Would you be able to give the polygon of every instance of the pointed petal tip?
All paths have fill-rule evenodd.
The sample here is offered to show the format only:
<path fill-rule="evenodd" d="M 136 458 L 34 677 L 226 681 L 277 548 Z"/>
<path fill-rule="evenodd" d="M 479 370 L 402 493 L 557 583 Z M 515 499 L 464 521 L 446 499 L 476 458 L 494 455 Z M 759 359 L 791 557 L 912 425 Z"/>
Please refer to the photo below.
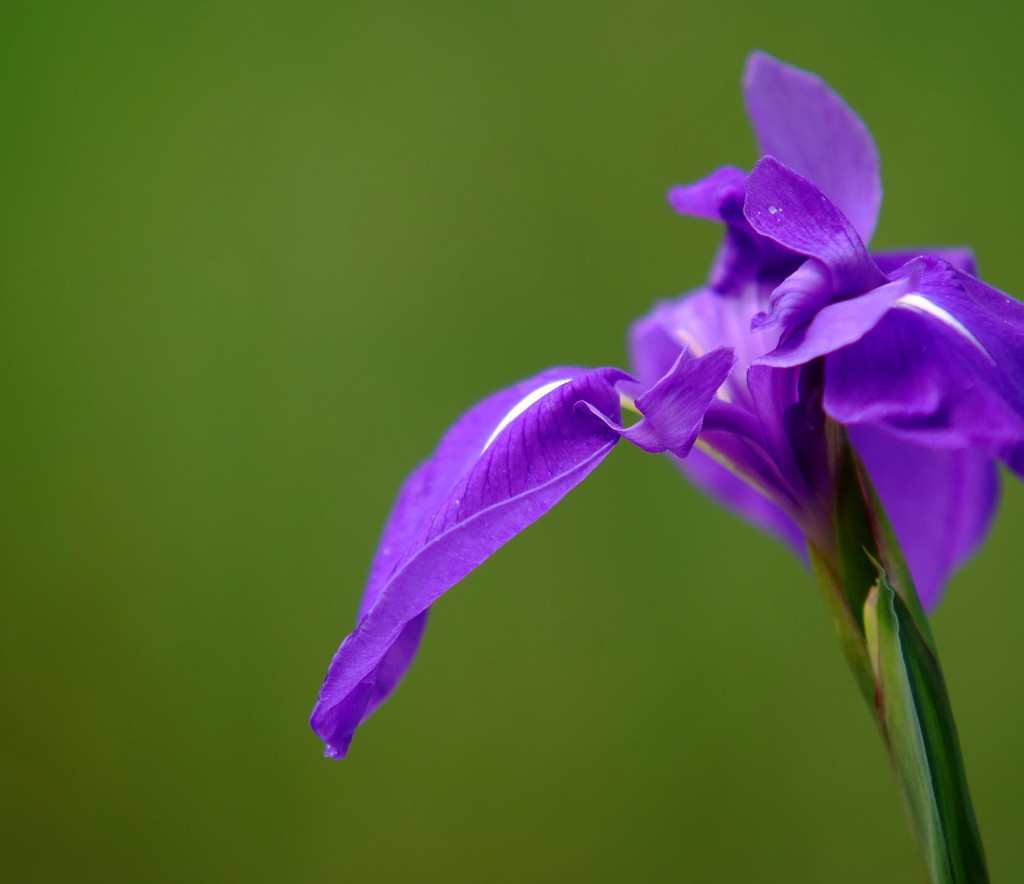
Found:
<path fill-rule="evenodd" d="M 347 734 L 340 739 L 327 728 L 323 727 L 323 723 L 319 721 L 321 715 L 320 708 L 321 703 L 317 703 L 310 720 L 310 727 L 316 735 L 324 743 L 323 758 L 341 760 L 346 756 L 353 734 Z"/>
<path fill-rule="evenodd" d="M 365 699 L 369 692 L 364 690 L 362 703 L 357 697 L 354 704 L 350 696 L 341 698 L 325 696 L 323 691 L 312 711 L 309 721 L 310 727 L 324 745 L 324 758 L 341 759 L 346 756 L 358 723 L 367 716 L 361 714 L 366 705 Z"/>
<path fill-rule="evenodd" d="M 336 760 L 342 760 L 346 757 L 350 743 L 350 740 L 343 745 L 336 746 L 330 745 L 326 746 L 323 754 L 325 758 Z"/>
<path fill-rule="evenodd" d="M 850 219 L 863 241 L 869 241 L 875 228 L 882 195 L 879 155 L 869 129 L 861 118 L 825 80 L 816 74 L 780 61 L 762 52 L 754 52 L 748 58 L 743 79 L 744 101 L 762 154 L 775 156 L 801 175 L 815 183 Z"/>
<path fill-rule="evenodd" d="M 748 54 L 744 67 L 742 82 L 745 93 L 760 76 L 773 69 L 787 69 L 799 70 L 783 62 L 761 49 L 755 49 Z"/>

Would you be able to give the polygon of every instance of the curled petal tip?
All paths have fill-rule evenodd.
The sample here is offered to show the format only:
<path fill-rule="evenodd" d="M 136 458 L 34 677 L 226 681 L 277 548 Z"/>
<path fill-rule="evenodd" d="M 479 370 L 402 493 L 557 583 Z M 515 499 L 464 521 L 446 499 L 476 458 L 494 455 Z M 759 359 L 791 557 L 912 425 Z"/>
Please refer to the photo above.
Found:
<path fill-rule="evenodd" d="M 622 433 L 644 450 L 654 453 L 669 451 L 679 457 L 685 457 L 690 453 L 703 424 L 704 417 L 718 390 L 728 377 L 737 361 L 732 348 L 720 347 L 700 357 L 695 357 L 687 350 L 681 352 L 670 370 L 655 385 L 636 400 L 636 405 L 644 419 Z"/>
<path fill-rule="evenodd" d="M 744 192 L 744 185 L 747 172 L 736 167 L 726 166 L 721 167 L 702 179 L 692 184 L 672 187 L 667 194 L 668 203 L 675 212 L 683 215 L 727 223 L 741 218 L 741 210 Z"/>

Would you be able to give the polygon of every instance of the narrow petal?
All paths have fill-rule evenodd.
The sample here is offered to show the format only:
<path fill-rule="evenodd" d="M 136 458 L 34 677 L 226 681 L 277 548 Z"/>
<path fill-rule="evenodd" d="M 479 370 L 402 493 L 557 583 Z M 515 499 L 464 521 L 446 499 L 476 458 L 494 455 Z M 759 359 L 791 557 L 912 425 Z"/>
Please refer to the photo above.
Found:
<path fill-rule="evenodd" d="M 699 440 L 700 450 L 709 455 L 731 474 L 740 477 L 760 495 L 773 503 L 781 512 L 791 516 L 796 514 L 800 508 L 795 491 L 788 477 L 784 474 L 770 451 L 772 440 L 765 434 L 765 428 L 757 415 L 732 404 L 715 401 L 707 412 Z M 714 479 L 714 485 L 729 490 L 729 484 L 710 474 L 714 471 L 704 470 L 704 478 Z M 738 495 L 731 493 L 730 497 L 740 499 Z"/>
<path fill-rule="evenodd" d="M 769 155 L 761 159 L 748 177 L 744 214 L 755 231 L 774 240 L 792 251 L 817 259 L 829 269 L 832 277 L 833 294 L 839 296 L 858 293 L 885 283 L 885 278 L 872 261 L 854 227 L 838 208 L 811 182 Z"/>
<path fill-rule="evenodd" d="M 756 133 L 761 154 L 774 156 L 804 177 L 815 183 L 852 223 L 862 241 L 869 242 L 874 231 L 882 197 L 878 152 L 869 130 L 862 120 L 836 92 L 818 76 L 783 63 L 762 52 L 755 52 L 748 59 L 743 82 L 746 105 Z"/>
<path fill-rule="evenodd" d="M 397 683 L 413 657 L 426 610 L 442 594 L 511 538 L 546 512 L 603 460 L 620 437 L 604 423 L 574 407 L 582 400 L 609 421 L 619 414 L 619 396 L 614 384 L 629 377 L 617 369 L 559 369 L 545 373 L 489 398 L 466 414 L 443 439 L 435 455 L 409 478 L 389 522 L 371 576 L 368 602 L 354 632 L 341 645 L 330 666 L 311 720 L 312 729 L 324 740 L 328 757 L 343 757 L 356 728 Z"/>
<path fill-rule="evenodd" d="M 636 399 L 636 406 L 644 416 L 642 420 L 627 429 L 622 429 L 621 434 L 642 449 L 652 453 L 670 452 L 680 458 L 688 456 L 701 429 L 704 416 L 718 389 L 729 375 L 736 361 L 731 349 L 718 348 L 701 357 L 694 357 L 687 351 L 681 353 L 670 371 L 649 390 Z"/>
<path fill-rule="evenodd" d="M 877 324 L 896 301 L 913 289 L 916 279 L 909 276 L 883 286 L 859 297 L 827 305 L 814 314 L 812 318 L 772 352 L 760 358 L 756 364 L 780 368 L 800 365 L 858 341 Z"/>
<path fill-rule="evenodd" d="M 669 205 L 678 213 L 723 223 L 726 229 L 709 275 L 709 285 L 718 292 L 731 292 L 755 279 L 764 264 L 786 259 L 788 254 L 773 242 L 755 234 L 743 214 L 746 172 L 738 168 L 726 166 L 690 185 L 673 187 L 668 194 Z"/>
<path fill-rule="evenodd" d="M 727 166 L 690 185 L 673 187 L 668 193 L 669 204 L 677 213 L 723 223 L 726 229 L 708 277 L 708 285 L 717 293 L 734 294 L 767 273 L 775 279 L 782 278 L 796 268 L 801 259 L 774 241 L 755 232 L 744 215 L 747 173 L 739 168 Z"/>
<path fill-rule="evenodd" d="M 998 470 L 992 458 L 973 450 L 941 450 L 911 443 L 873 427 L 851 427 L 850 436 L 878 491 L 906 558 L 919 595 L 926 610 L 932 610 L 939 601 L 950 575 L 973 554 L 985 537 L 992 522 L 999 496 Z"/>
<path fill-rule="evenodd" d="M 830 269 L 818 260 L 812 258 L 807 260 L 781 282 L 771 293 L 768 310 L 754 316 L 750 328 L 756 331 L 775 330 L 779 336 L 787 336 L 808 321 L 832 299 L 834 289 Z"/>
<path fill-rule="evenodd" d="M 827 454 L 823 442 L 825 417 L 820 404 L 820 373 L 814 372 L 814 366 L 786 369 L 775 369 L 755 364 L 748 370 L 747 381 L 762 430 L 764 447 L 781 475 L 790 494 L 805 509 L 821 496 L 829 481 Z"/>
<path fill-rule="evenodd" d="M 477 460 L 491 434 L 507 415 L 539 390 L 562 383 L 581 374 L 585 370 L 577 368 L 554 368 L 493 394 L 463 415 L 445 435 L 432 457 L 415 470 L 403 484 L 381 538 L 370 572 L 357 619 L 361 619 L 371 607 L 402 556 L 408 551 L 411 540 L 429 516 L 436 510 L 458 480 Z"/>

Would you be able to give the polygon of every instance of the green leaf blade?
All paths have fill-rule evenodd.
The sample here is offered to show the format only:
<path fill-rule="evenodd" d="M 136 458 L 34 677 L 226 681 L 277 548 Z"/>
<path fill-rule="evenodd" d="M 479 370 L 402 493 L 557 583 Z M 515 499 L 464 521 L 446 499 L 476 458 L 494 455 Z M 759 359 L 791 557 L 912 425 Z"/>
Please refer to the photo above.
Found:
<path fill-rule="evenodd" d="M 878 565 L 878 583 L 865 604 L 864 614 L 869 647 L 878 680 L 876 704 L 880 723 L 903 791 L 915 836 L 931 881 L 951 884 L 974 884 L 989 881 L 984 855 L 966 781 L 956 729 L 942 672 L 929 640 L 918 630 L 915 616 L 891 584 L 884 569 Z"/>

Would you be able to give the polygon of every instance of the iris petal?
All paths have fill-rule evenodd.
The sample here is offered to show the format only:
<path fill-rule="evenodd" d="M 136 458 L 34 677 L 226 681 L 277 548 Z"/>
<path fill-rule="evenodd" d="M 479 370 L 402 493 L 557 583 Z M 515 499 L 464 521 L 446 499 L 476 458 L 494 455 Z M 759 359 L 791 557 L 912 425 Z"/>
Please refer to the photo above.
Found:
<path fill-rule="evenodd" d="M 769 498 L 714 459 L 698 449 L 693 451 L 685 460 L 674 459 L 676 464 L 689 479 L 706 494 L 736 514 L 783 541 L 799 556 L 806 555 L 806 543 L 803 533 L 793 520 Z"/>
<path fill-rule="evenodd" d="M 832 277 L 832 294 L 838 296 L 862 292 L 884 283 L 885 279 L 868 254 L 855 228 L 839 209 L 813 184 L 771 156 L 761 158 L 748 178 L 744 214 L 754 230 L 795 252 L 817 259 L 829 269 Z"/>
<path fill-rule="evenodd" d="M 1024 305 L 938 259 L 922 259 L 927 268 L 912 293 L 900 297 L 871 331 L 855 343 L 826 356 L 825 410 L 835 419 L 848 424 L 874 423 L 908 441 L 940 448 L 974 448 L 1017 465 L 1024 438 Z"/>
<path fill-rule="evenodd" d="M 977 275 L 977 266 L 975 256 L 972 250 L 966 247 L 929 247 L 925 250 L 919 249 L 915 250 L 905 249 L 896 251 L 872 252 L 871 256 L 881 271 L 886 274 L 892 274 L 909 263 L 927 256 L 940 259 L 958 270 L 971 275 Z"/>
<path fill-rule="evenodd" d="M 702 427 L 703 418 L 718 389 L 729 375 L 735 362 L 735 356 L 730 348 L 718 348 L 697 359 L 686 350 L 680 354 L 670 370 L 652 387 L 636 399 L 636 406 L 645 417 L 630 428 L 621 430 L 621 434 L 643 450 L 653 453 L 670 452 L 678 457 L 684 457 L 689 454 Z"/>
<path fill-rule="evenodd" d="M 680 214 L 712 221 L 727 223 L 740 215 L 744 194 L 746 172 L 736 167 L 726 166 L 716 170 L 706 177 L 690 185 L 672 187 L 668 193 L 668 201 L 673 210 Z"/>
<path fill-rule="evenodd" d="M 913 288 L 914 278 L 907 277 L 874 290 L 862 296 L 830 304 L 821 309 L 774 351 L 757 360 L 757 364 L 780 368 L 797 366 L 856 342 L 871 330 L 893 306 Z"/>
<path fill-rule="evenodd" d="M 747 109 L 757 135 L 761 155 L 774 156 L 801 175 L 815 183 L 851 222 L 863 242 L 869 242 L 874 231 L 882 198 L 878 152 L 869 130 L 862 120 L 836 92 L 818 76 L 783 63 L 762 52 L 753 52 L 748 59 L 743 84 Z"/>
<path fill-rule="evenodd" d="M 619 414 L 619 395 L 614 384 L 629 377 L 617 369 L 555 369 L 501 392 L 469 411 L 445 436 L 434 456 L 416 471 L 405 484 L 384 533 L 356 629 L 342 644 L 330 665 L 310 725 L 327 745 L 326 755 L 343 758 L 356 728 L 397 684 L 415 652 L 426 611 L 436 599 L 510 539 L 546 512 L 598 465 L 620 439 L 617 432 L 575 407 L 581 400 L 610 421 Z M 487 444 L 504 417 L 534 390 L 567 377 L 571 378 L 517 415 Z"/>
<path fill-rule="evenodd" d="M 998 472 L 994 460 L 983 453 L 970 449 L 944 450 L 912 443 L 870 426 L 851 427 L 851 438 L 877 489 L 899 540 L 920 597 L 927 611 L 934 609 L 951 574 L 977 549 L 989 529 L 998 501 Z"/>

